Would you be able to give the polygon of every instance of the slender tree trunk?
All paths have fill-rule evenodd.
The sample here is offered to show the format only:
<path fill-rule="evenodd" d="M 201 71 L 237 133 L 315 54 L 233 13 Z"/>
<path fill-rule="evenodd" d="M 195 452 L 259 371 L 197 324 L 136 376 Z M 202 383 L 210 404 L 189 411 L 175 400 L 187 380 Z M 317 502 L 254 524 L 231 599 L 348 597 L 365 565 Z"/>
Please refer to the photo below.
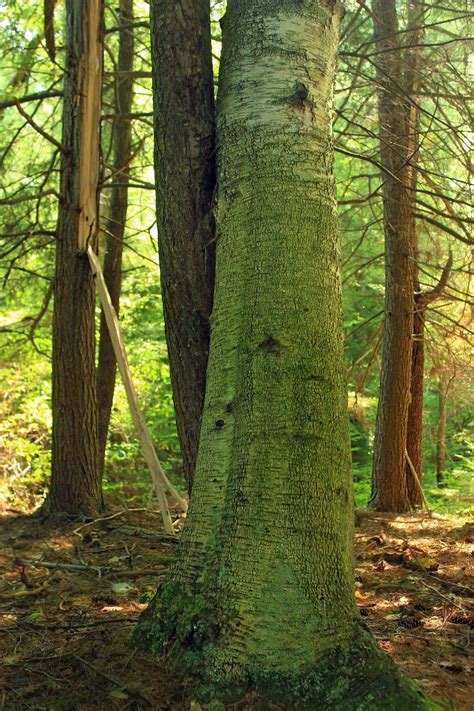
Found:
<path fill-rule="evenodd" d="M 56 513 L 96 515 L 103 507 L 100 472 L 98 465 L 97 414 L 95 367 L 95 302 L 94 283 L 85 250 L 88 243 L 95 244 L 97 229 L 97 187 L 99 168 L 99 128 L 102 63 L 102 22 L 103 10 L 101 0 L 67 0 L 66 70 L 64 84 L 63 131 L 62 143 L 64 147 L 61 170 L 61 195 L 58 220 L 55 283 L 55 302 L 53 326 L 53 380 L 52 401 L 53 419 L 52 474 L 50 490 L 44 508 L 47 513 Z"/>
<path fill-rule="evenodd" d="M 414 327 L 414 333 L 412 349 L 411 397 L 408 414 L 407 437 L 406 449 L 420 482 L 422 482 L 422 443 L 423 421 L 423 397 L 424 373 L 425 329 L 426 305 L 422 293 L 418 292 L 415 296 Z M 421 491 L 415 480 L 407 462 L 406 464 L 407 494 L 411 507 L 422 506 L 423 502 Z"/>
<path fill-rule="evenodd" d="M 103 268 L 104 276 L 115 311 L 119 313 L 119 306 L 121 286 L 123 242 L 128 206 L 129 165 L 131 158 L 131 121 L 129 116 L 131 112 L 133 99 L 133 75 L 134 36 L 132 27 L 133 21 L 133 0 L 120 0 L 119 15 L 120 32 L 119 37 L 119 48 L 115 86 L 115 107 L 117 116 L 114 120 L 112 135 L 114 149 L 113 170 L 115 174 L 114 181 L 120 184 L 112 188 L 106 226 L 106 249 Z M 98 416 L 99 468 L 103 475 L 106 444 L 114 393 L 116 374 L 116 359 L 103 312 L 101 314 L 97 379 Z"/>
<path fill-rule="evenodd" d="M 415 248 L 415 259 L 418 260 L 418 237 L 415 213 L 419 153 L 419 128 L 420 116 L 418 91 L 420 86 L 423 60 L 423 51 L 425 8 L 425 0 L 407 0 L 407 31 L 403 43 L 408 46 L 404 53 L 403 87 L 406 97 L 410 97 L 411 101 L 407 107 L 408 150 L 407 159 L 409 161 L 408 176 L 412 212 L 411 217 Z M 415 262 L 413 276 L 414 306 L 414 326 L 412 346 L 412 362 L 410 396 L 410 401 L 408 413 L 406 450 L 421 484 L 422 478 L 423 391 L 424 371 L 424 349 L 426 304 L 419 282 L 418 267 Z M 409 463 L 405 461 L 405 471 L 408 499 L 412 508 L 423 505 L 422 492 L 412 473 Z"/>
<path fill-rule="evenodd" d="M 339 271 L 339 245 L 333 163 L 331 112 L 340 9 L 332 0 L 294 4 L 294 0 L 229 0 L 224 20 L 217 120 L 218 152 L 218 230 L 216 288 L 206 394 L 195 483 L 176 565 L 140 624 L 135 638 L 150 650 L 167 650 L 176 667 L 198 675 L 209 694 L 217 696 L 250 686 L 294 709 L 343 709 L 366 708 L 381 709 L 422 708 L 417 696 L 401 681 L 388 657 L 381 653 L 362 626 L 353 604 L 353 530 L 354 520 Z"/>
<path fill-rule="evenodd" d="M 151 9 L 155 125 L 155 167 L 157 191 L 157 213 L 161 282 L 176 420 L 188 485 L 190 491 L 195 467 L 205 386 L 209 341 L 209 320 L 213 297 L 215 250 L 215 228 L 212 210 L 215 187 L 214 96 L 210 30 L 210 0 L 152 0 Z"/>
<path fill-rule="evenodd" d="M 438 401 L 439 407 L 437 428 L 436 451 L 436 476 L 437 486 L 441 488 L 444 484 L 444 477 L 446 457 L 445 436 L 447 405 L 447 395 L 448 385 L 445 378 L 440 378 L 438 386 Z"/>
<path fill-rule="evenodd" d="M 395 0 L 373 0 L 374 26 L 377 48 L 382 51 L 377 57 L 377 79 L 380 87 L 379 98 L 380 151 L 383 168 L 383 196 L 385 243 L 385 296 L 384 335 L 380 390 L 375 439 L 371 505 L 378 510 L 405 511 L 413 508 L 408 493 L 405 457 L 412 365 L 412 348 L 414 313 L 414 259 L 416 251 L 416 236 L 412 197 L 410 193 L 411 174 L 408 163 L 410 148 L 410 105 L 403 92 L 402 55 L 399 48 L 400 40 Z"/>

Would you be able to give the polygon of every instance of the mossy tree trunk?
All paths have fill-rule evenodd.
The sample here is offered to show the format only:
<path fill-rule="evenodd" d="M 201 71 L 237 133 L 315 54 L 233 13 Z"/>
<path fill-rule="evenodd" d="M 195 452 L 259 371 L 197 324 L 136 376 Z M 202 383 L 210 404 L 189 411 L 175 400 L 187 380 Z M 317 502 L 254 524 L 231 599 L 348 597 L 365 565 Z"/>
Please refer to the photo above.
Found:
<path fill-rule="evenodd" d="M 106 249 L 103 268 L 104 276 L 114 308 L 119 313 L 122 271 L 123 242 L 128 206 L 129 166 L 132 154 L 131 148 L 132 128 L 130 114 L 132 109 L 134 80 L 132 75 L 134 50 L 133 9 L 133 0 L 120 0 L 119 11 L 119 45 L 116 80 L 114 85 L 116 114 L 112 126 L 114 184 L 111 192 L 105 236 Z M 102 475 L 104 469 L 105 453 L 116 379 L 116 359 L 103 311 L 101 312 L 97 379 L 99 460 L 99 467 Z"/>
<path fill-rule="evenodd" d="M 196 461 L 202 410 L 204 399 L 209 343 L 209 318 L 212 307 L 215 259 L 215 227 L 213 213 L 215 186 L 215 111 L 210 29 L 210 0 L 153 0 L 151 4 L 151 25 L 155 126 L 155 164 L 157 195 L 157 215 L 161 284 L 175 413 L 188 488 L 191 489 Z"/>
<path fill-rule="evenodd" d="M 331 109 L 341 6 L 331 1 L 255 0 L 251 3 L 229 0 L 224 20 L 217 117 L 218 169 L 218 230 L 215 301 L 211 321 L 211 345 L 197 468 L 191 504 L 174 568 L 137 628 L 135 640 L 146 648 L 167 653 L 178 669 L 197 675 L 202 696 L 227 698 L 251 687 L 293 709 L 422 709 L 421 697 L 399 677 L 389 658 L 383 654 L 363 627 L 354 604 L 353 577 L 354 520 L 339 271 L 339 246 L 333 163 Z"/>
<path fill-rule="evenodd" d="M 53 325 L 53 379 L 52 396 L 53 428 L 51 485 L 44 507 L 46 514 L 97 515 L 103 507 L 100 472 L 98 465 L 97 409 L 95 366 L 95 286 L 85 250 L 88 243 L 96 244 L 97 228 L 97 188 L 99 169 L 99 128 L 102 67 L 103 4 L 101 0 L 66 0 L 67 24 L 62 143 L 65 149 L 62 158 L 55 280 L 55 301 Z"/>

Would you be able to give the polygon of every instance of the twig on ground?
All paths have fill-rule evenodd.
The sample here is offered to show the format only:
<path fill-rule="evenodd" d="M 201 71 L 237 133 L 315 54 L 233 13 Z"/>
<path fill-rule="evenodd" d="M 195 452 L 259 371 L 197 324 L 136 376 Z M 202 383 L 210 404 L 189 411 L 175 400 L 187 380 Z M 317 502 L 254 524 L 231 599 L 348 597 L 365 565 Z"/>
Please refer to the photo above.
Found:
<path fill-rule="evenodd" d="M 30 630 L 62 630 L 66 631 L 72 629 L 97 626 L 107 624 L 121 624 L 125 623 L 134 624 L 138 621 L 139 615 L 138 612 L 136 617 L 126 617 L 106 619 L 98 619 L 87 622 L 75 623 L 64 625 L 39 623 L 18 621 L 10 625 L 2 625 L 0 628 L 0 634 L 9 630 L 20 628 L 24 628 Z M 70 656 L 70 654 L 66 654 L 64 655 L 60 655 L 56 658 L 62 658 L 62 656 Z M 30 659 L 22 661 L 32 661 Z"/>
<path fill-rule="evenodd" d="M 144 507 L 140 508 L 130 508 L 119 511 L 105 517 L 97 518 L 82 525 L 75 529 L 74 529 L 73 533 L 76 534 L 82 529 L 100 522 L 110 520 L 122 515 L 132 512 L 143 512 L 145 511 L 151 514 L 159 515 L 154 511 Z"/>
<path fill-rule="evenodd" d="M 450 598 L 445 595 L 436 588 L 426 583 L 423 579 L 419 578 L 418 577 L 419 582 L 420 582 L 427 588 L 431 590 L 437 594 L 438 596 L 447 601 L 451 605 L 453 605 L 458 608 L 462 610 L 463 610 L 467 609 L 465 608 L 454 601 Z"/>
<path fill-rule="evenodd" d="M 73 654 L 72 657 L 104 678 L 117 687 L 124 690 L 131 696 L 137 696 L 143 699 L 148 703 L 152 703 L 149 697 L 144 694 L 140 691 L 129 686 L 122 681 L 113 677 L 96 666 L 87 660 L 77 655 Z"/>
<path fill-rule="evenodd" d="M 63 570 L 74 572 L 84 572 L 89 573 L 92 571 L 96 573 L 98 577 L 102 577 L 105 571 L 110 572 L 110 567 L 105 568 L 101 568 L 97 566 L 90 566 L 81 564 L 63 563 L 56 563 L 45 561 L 33 561 L 24 560 L 20 563 L 25 566 L 38 567 L 43 567 L 43 568 Z"/>

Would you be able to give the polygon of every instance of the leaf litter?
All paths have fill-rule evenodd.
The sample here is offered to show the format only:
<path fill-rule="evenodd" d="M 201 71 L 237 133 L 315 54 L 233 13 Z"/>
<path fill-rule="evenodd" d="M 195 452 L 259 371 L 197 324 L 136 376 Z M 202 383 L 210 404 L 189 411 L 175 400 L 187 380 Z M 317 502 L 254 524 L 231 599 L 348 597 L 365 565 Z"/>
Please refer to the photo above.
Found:
<path fill-rule="evenodd" d="M 118 711 L 145 709 L 184 711 L 201 706 L 193 699 L 192 682 L 175 675 L 163 660 L 131 649 L 127 641 L 141 611 L 147 606 L 172 561 L 176 543 L 162 532 L 159 515 L 150 510 L 119 510 L 94 522 L 63 524 L 60 528 L 34 518 L 5 511 L 0 514 L 1 548 L 0 561 L 0 708 L 57 711 Z M 403 673 L 415 680 L 425 693 L 450 711 L 472 711 L 472 661 L 468 652 L 474 624 L 473 574 L 474 570 L 474 524 L 422 514 L 387 515 L 359 512 L 356 531 L 356 603 L 365 623 L 374 635 L 380 648 L 392 657 Z M 258 698 L 249 696 L 244 703 L 224 708 L 240 710 L 257 708 Z"/>

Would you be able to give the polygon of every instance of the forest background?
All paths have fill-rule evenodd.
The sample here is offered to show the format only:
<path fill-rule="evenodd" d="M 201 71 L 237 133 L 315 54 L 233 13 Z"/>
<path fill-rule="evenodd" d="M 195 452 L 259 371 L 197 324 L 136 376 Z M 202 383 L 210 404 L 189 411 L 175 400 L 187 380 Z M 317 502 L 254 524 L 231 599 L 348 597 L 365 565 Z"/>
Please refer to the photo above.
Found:
<path fill-rule="evenodd" d="M 202 59 L 194 21 L 160 35 L 156 11 L 184 8 L 207 27 L 209 4 L 190 0 L 152 3 L 151 49 L 148 5 L 138 0 L 122 0 L 106 7 L 102 101 L 89 89 L 76 91 L 77 39 L 100 17 L 99 2 L 66 0 L 65 6 L 46 0 L 42 8 L 33 3 L 1 2 L 0 149 L 0 276 L 1 280 L 0 435 L 2 553 L 0 594 L 2 675 L 0 697 L 13 708 L 126 708 L 138 701 L 140 708 L 196 709 L 192 687 L 168 672 L 161 659 L 128 649 L 130 629 L 163 582 L 177 539 L 185 515 L 163 516 L 163 534 L 149 476 L 121 384 L 117 385 L 106 452 L 103 507 L 101 488 L 102 461 L 94 474 L 96 419 L 101 460 L 108 420 L 103 389 L 95 405 L 93 282 L 85 255 L 68 226 L 81 223 L 80 238 L 96 192 L 82 211 L 69 199 L 77 186 L 74 158 L 77 150 L 81 165 L 94 166 L 96 141 L 82 143 L 72 129 L 75 115 L 85 115 L 101 124 L 99 253 L 106 273 L 124 245 L 122 273 L 108 274 L 109 283 L 122 279 L 120 316 L 134 379 L 163 467 L 181 492 L 190 483 L 203 383 L 190 375 L 194 353 L 207 356 L 207 320 L 210 293 L 193 283 L 189 292 L 197 302 L 183 298 L 188 283 L 173 302 L 193 316 L 179 333 L 184 375 L 193 387 L 176 398 L 176 358 L 167 356 L 165 336 L 176 323 L 166 291 L 182 273 L 201 277 L 202 253 L 211 255 L 220 232 L 213 234 L 209 205 L 223 205 L 225 195 L 201 195 L 206 170 L 213 174 L 213 131 L 204 126 L 197 185 L 190 186 L 190 170 L 174 194 L 176 146 L 205 102 L 178 105 L 181 97 L 192 98 L 194 62 L 184 62 L 184 78 L 174 60 L 176 46 Z M 341 238 L 349 406 L 357 513 L 355 602 L 378 646 L 431 697 L 461 711 L 471 707 L 468 646 L 472 621 L 472 523 L 465 521 L 472 507 L 472 433 L 470 260 L 472 247 L 471 138 L 472 15 L 467 1 L 387 0 L 347 0 L 340 45 L 334 127 Z M 300 512 L 290 495 L 291 515 L 329 541 L 321 522 L 328 510 L 323 505 Z M 97 302 L 97 380 L 111 393 L 113 366 L 103 360 L 103 327 Z M 221 51 L 220 19 L 226 3 L 211 2 L 215 86 Z M 304 83 L 296 82 L 289 103 L 292 112 L 320 110 Z M 179 449 L 170 382 L 171 361 L 179 431 L 191 420 L 194 442 Z M 162 229 L 163 211 L 184 194 L 189 200 L 172 229 Z M 323 601 L 325 623 L 333 617 L 340 629 L 341 586 L 329 603 Z M 198 200 L 210 218 L 198 242 L 192 218 Z M 278 483 L 265 460 L 260 480 L 270 500 Z M 235 0 L 234 8 L 276 8 L 296 5 L 278 0 L 241 5 Z M 422 477 L 426 505 L 442 516 L 411 511 L 422 503 L 415 473 Z M 310 403 L 332 424 L 330 405 L 316 396 Z M 374 510 L 362 512 L 370 496 L 372 458 L 375 462 Z M 212 102 L 211 62 L 206 63 L 207 109 Z M 176 264 L 163 249 L 177 233 Z M 420 402 L 423 389 L 423 433 L 413 413 Z M 289 250 L 279 262 L 280 275 L 297 254 Z M 220 417 L 212 422 L 212 436 L 220 437 L 225 423 Z M 302 5 L 312 10 L 334 4 L 310 0 Z M 254 511 L 260 524 L 266 508 L 258 498 Z M 259 346 L 269 350 L 280 344 L 269 335 Z M 312 537 L 304 550 L 309 559 L 318 549 Z M 92 58 L 102 33 L 91 31 Z M 174 592 L 165 618 L 181 603 Z M 274 280 L 274 285 L 287 300 L 287 284 Z M 352 545 L 352 510 L 346 508 L 346 524 L 350 524 Z M 246 283 L 263 292 L 264 280 Z M 338 431 L 331 426 L 329 441 L 336 444 Z M 97 88 L 102 77 L 85 73 Z M 374 654 L 391 666 L 372 641 Z M 417 449 L 422 436 L 423 472 Z M 325 372 L 338 363 L 327 356 Z M 344 545 L 338 564 L 351 553 Z M 184 614 L 181 639 L 188 640 Z M 338 473 L 326 466 L 327 481 Z M 268 411 L 275 413 L 269 387 Z M 93 485 L 83 498 L 82 483 Z M 250 31 L 258 39 L 260 21 Z M 229 536 L 230 553 L 239 549 Z M 343 397 L 339 420 L 345 424 Z M 353 603 L 352 582 L 346 600 Z"/>
<path fill-rule="evenodd" d="M 45 35 L 43 9 L 35 3 L 7 2 L 1 4 L 0 149 L 0 265 L 1 293 L 0 348 L 0 495 L 6 508 L 29 512 L 43 500 L 50 476 L 52 282 L 57 215 L 62 69 L 62 6 L 56 9 L 54 26 Z M 424 488 L 430 507 L 441 513 L 468 514 L 474 457 L 472 434 L 472 393 L 470 389 L 471 307 L 469 300 L 472 215 L 469 82 L 472 70 L 469 2 L 455 1 L 426 4 L 424 50 L 419 87 L 420 119 L 419 174 L 417 192 L 418 265 L 422 290 L 436 288 L 451 253 L 452 264 L 447 285 L 440 298 L 428 305 L 424 389 L 423 470 Z M 376 70 L 377 58 L 370 10 L 363 2 L 346 2 L 336 89 L 336 165 L 342 246 L 343 290 L 349 384 L 349 398 L 356 504 L 364 507 L 369 499 L 375 423 L 380 373 L 384 284 L 382 185 L 380 170 Z M 120 317 L 132 371 L 152 436 L 169 477 L 184 490 L 185 485 L 175 424 L 161 301 L 155 212 L 151 70 L 147 3 L 137 0 L 134 4 L 134 50 L 131 160 L 127 180 L 129 203 L 125 227 Z M 107 446 L 104 489 L 117 502 L 140 506 L 150 501 L 150 479 L 128 410 L 124 389 L 117 383 Z M 106 5 L 103 103 L 101 120 L 103 173 L 100 199 L 103 243 L 112 190 L 123 179 L 111 169 L 116 102 L 119 16 L 115 5 Z M 216 77 L 220 51 L 219 22 L 226 3 L 212 2 L 212 30 Z M 406 7 L 400 2 L 400 20 L 404 27 Z M 30 98 L 18 106 L 12 97 Z M 52 62 L 51 43 L 56 47 Z"/>

